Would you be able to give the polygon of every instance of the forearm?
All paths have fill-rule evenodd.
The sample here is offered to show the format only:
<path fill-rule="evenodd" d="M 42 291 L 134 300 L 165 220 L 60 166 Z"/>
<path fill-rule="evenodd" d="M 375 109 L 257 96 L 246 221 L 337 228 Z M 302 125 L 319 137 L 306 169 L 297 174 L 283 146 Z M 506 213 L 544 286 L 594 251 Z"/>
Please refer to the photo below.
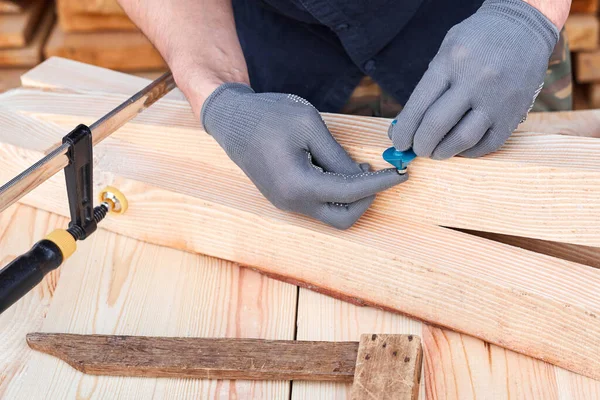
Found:
<path fill-rule="evenodd" d="M 177 84 L 191 103 L 194 113 L 198 116 L 204 101 L 216 87 L 225 82 L 237 82 L 249 84 L 248 72 L 242 50 L 236 32 L 231 0 L 172 0 L 168 1 L 154 0 L 119 0 L 120 4 L 129 16 L 149 38 L 161 54 L 171 69 Z"/>
<path fill-rule="evenodd" d="M 558 28 L 559 32 L 563 27 L 565 23 L 568 16 L 571 4 L 571 0 L 522 0 L 536 8 L 550 20 Z"/>

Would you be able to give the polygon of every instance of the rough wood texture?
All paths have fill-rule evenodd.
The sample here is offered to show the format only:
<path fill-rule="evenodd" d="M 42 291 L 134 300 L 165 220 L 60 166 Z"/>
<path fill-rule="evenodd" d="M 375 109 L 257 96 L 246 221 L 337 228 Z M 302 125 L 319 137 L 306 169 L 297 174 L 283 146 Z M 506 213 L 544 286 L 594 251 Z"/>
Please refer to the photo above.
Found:
<path fill-rule="evenodd" d="M 151 337 L 137 336 L 78 335 L 55 333 L 32 333 L 27 335 L 27 343 L 33 349 L 59 358 L 81 372 L 93 375 L 221 379 L 266 380 L 294 380 L 352 382 L 355 374 L 355 368 L 359 346 L 358 342 L 282 341 L 251 339 Z M 388 339 L 405 353 L 415 346 L 404 346 L 401 336 Z M 380 361 L 390 367 L 385 359 Z M 405 377 L 401 374 L 395 377 Z"/>
<path fill-rule="evenodd" d="M 116 0 L 57 0 L 59 18 L 60 26 L 64 32 L 93 32 L 111 30 L 137 30 L 136 26 L 132 22 L 123 11 Z"/>
<path fill-rule="evenodd" d="M 25 8 L 22 13 L 10 14 L 0 14 L 0 48 L 5 48 L 24 47 L 28 42 L 32 36 L 46 4 L 46 0 L 31 0 L 26 3 Z"/>
<path fill-rule="evenodd" d="M 351 395 L 351 400 L 364 400 L 373 399 L 390 400 L 394 399 L 401 400 L 416 400 L 419 395 L 420 376 L 422 364 L 422 349 L 420 337 L 410 335 L 367 334 L 361 336 L 356 363 L 356 368 Z"/>
<path fill-rule="evenodd" d="M 52 7 L 48 7 L 44 12 L 44 14 L 39 23 L 32 38 L 24 47 L 18 48 L 10 48 L 0 49 L 0 67 L 33 67 L 42 61 L 42 57 L 43 45 L 50 31 L 54 22 L 54 11 Z M 0 76 L 4 75 L 4 70 L 0 69 Z"/>
<path fill-rule="evenodd" d="M 210 137 L 165 124 L 185 121 L 186 113 L 176 120 L 164 118 L 181 106 L 164 99 L 161 113 L 141 114 L 158 125 L 129 125 L 95 149 L 97 186 L 111 183 L 121 188 L 130 199 L 130 211 L 117 222 L 108 217 L 103 227 L 153 242 L 216 256 L 256 268 L 339 296 L 405 313 L 537 357 L 590 376 L 600 376 L 600 347 L 596 339 L 600 332 L 598 316 L 600 301 L 595 293 L 600 281 L 600 271 L 450 230 L 406 219 L 391 207 L 384 216 L 380 211 L 381 199 L 352 230 L 340 232 L 309 220 L 278 211 L 268 204 L 253 186 L 215 145 Z M 64 134 L 56 126 L 8 110 L 3 119 L 3 140 L 20 146 L 2 145 L 0 174 L 3 180 L 32 164 L 41 154 L 33 148 L 45 149 Z M 62 178 L 55 177 L 23 200 L 31 204 L 66 213 Z M 79 104 L 77 112 L 83 114 L 107 96 L 60 93 L 75 97 Z M 347 130 L 345 145 L 354 152 L 362 151 L 363 159 L 370 142 L 358 148 L 361 138 Z M 35 96 L 1 103 L 6 107 L 25 108 L 45 92 L 35 92 Z M 169 143 L 177 143 L 177 159 L 170 155 Z M 354 125 L 358 132 L 368 132 L 364 125 Z M 564 161 L 553 159 L 555 172 Z M 62 110 L 65 106 L 57 100 L 54 105 Z M 175 174 L 166 179 L 164 172 Z M 577 162 L 587 159 L 585 153 Z M 171 142 L 160 139 L 169 136 Z"/>
<path fill-rule="evenodd" d="M 249 337 L 271 339 L 293 339 L 297 287 L 278 282 L 224 261 L 149 244 L 104 231 L 100 229 L 88 240 L 78 243 L 78 250 L 61 268 L 48 277 L 45 284 L 38 287 L 0 317 L 2 368 L 0 390 L 2 399 L 127 398 L 224 398 L 283 399 L 289 396 L 290 382 L 278 381 L 265 382 L 135 378 L 121 377 L 90 377 L 72 369 L 56 358 L 29 350 L 24 339 L 26 332 L 35 331 L 87 334 L 212 337 Z M 4 214 L 0 215 L 0 222 L 11 220 L 11 231 L 3 231 L 0 243 L 0 261 L 24 251 L 56 226 L 65 226 L 65 219 L 50 223 L 46 217 L 37 217 L 34 225 L 22 214 Z M 37 215 L 49 215 L 39 211 Z"/>
<path fill-rule="evenodd" d="M 600 34 L 600 24 L 596 15 L 584 14 L 571 14 L 566 21 L 564 28 L 566 32 L 569 44 L 569 49 L 572 51 L 585 51 L 597 49 L 599 44 Z"/>
<path fill-rule="evenodd" d="M 584 83 L 600 81 L 600 49 L 595 51 L 574 53 L 574 57 L 576 65 L 575 72 L 577 83 Z"/>
<path fill-rule="evenodd" d="M 64 33 L 58 24 L 53 29 L 44 48 L 44 53 L 46 57 L 58 56 L 92 64 L 107 68 L 125 71 L 148 70 L 165 68 L 167 66 L 158 52 L 144 35 L 140 32 L 102 32 L 80 33 Z"/>
<path fill-rule="evenodd" d="M 589 85 L 589 88 L 588 92 L 590 105 L 592 108 L 600 108 L 600 83 L 593 83 Z"/>
<path fill-rule="evenodd" d="M 571 13 L 588 13 L 593 14 L 597 12 L 598 8 L 598 0 L 573 0 L 571 4 Z"/>
<path fill-rule="evenodd" d="M 380 195 L 376 203 L 383 214 L 410 218 L 443 226 L 502 233 L 600 247 L 600 140 L 530 133 L 516 133 L 501 151 L 477 160 L 457 158 L 443 162 L 444 168 L 440 168 L 441 162 L 420 158 L 411 165 L 409 181 Z M 224 169 L 243 178 L 243 174 L 226 156 L 217 144 L 200 130 L 187 102 L 164 101 L 156 104 L 136 119 L 139 129 L 130 129 L 127 142 L 160 151 L 167 157 L 185 157 L 186 163 L 178 163 L 187 171 L 193 165 Z M 66 129 L 79 122 L 89 122 L 105 113 L 126 97 L 113 94 L 81 97 L 65 93 L 30 93 L 25 91 L 4 95 L 14 108 L 62 125 Z M 370 162 L 375 169 L 389 166 L 381 159 L 381 150 L 390 145 L 386 131 L 390 120 L 325 114 L 324 118 L 334 135 L 356 160 Z M 102 91 L 103 82 L 111 82 L 112 72 L 99 69 L 76 69 L 67 75 L 67 66 L 61 77 L 42 82 L 41 86 L 62 89 L 76 88 L 79 81 L 90 90 Z M 185 149 L 175 141 L 164 141 L 158 136 L 140 132 L 152 130 L 169 133 L 185 145 Z M 120 81 L 121 92 L 134 93 L 140 88 L 126 85 L 121 75 L 114 75 Z M 31 85 L 43 69 L 44 63 L 25 78 Z M 174 173 L 172 180 L 178 180 L 182 175 L 173 170 L 173 163 L 162 174 Z M 188 184 L 193 185 L 193 177 L 186 172 Z M 89 102 L 92 107 L 82 107 L 82 101 Z M 65 84 L 69 76 L 73 76 L 72 84 Z M 177 191 L 186 190 L 177 184 Z"/>

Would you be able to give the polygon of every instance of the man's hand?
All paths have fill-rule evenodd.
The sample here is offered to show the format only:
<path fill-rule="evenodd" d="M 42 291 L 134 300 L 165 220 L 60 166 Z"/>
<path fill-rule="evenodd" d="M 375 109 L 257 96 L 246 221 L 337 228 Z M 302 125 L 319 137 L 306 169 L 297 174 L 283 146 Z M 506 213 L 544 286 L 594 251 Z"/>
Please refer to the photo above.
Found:
<path fill-rule="evenodd" d="M 475 14 L 450 30 L 444 40 L 439 51 L 395 122 L 390 126 L 389 135 L 395 147 L 400 150 L 412 148 L 418 156 L 445 159 L 458 154 L 469 157 L 478 157 L 499 149 L 517 126 L 526 116 L 543 84 L 548 61 L 559 36 L 556 26 L 537 9 L 521 0 L 487 0 Z"/>
<path fill-rule="evenodd" d="M 368 166 L 355 163 L 331 135 L 316 109 L 307 101 L 295 95 L 276 93 L 257 94 L 248 86 L 237 83 L 226 83 L 217 88 L 204 103 L 201 114 L 201 120 L 207 132 L 211 134 L 224 149 L 232 160 L 240 167 L 269 201 L 282 210 L 300 213 L 315 218 L 340 229 L 348 228 L 364 213 L 371 204 L 376 193 L 405 181 L 408 176 L 399 174 L 394 168 L 368 173 Z"/>

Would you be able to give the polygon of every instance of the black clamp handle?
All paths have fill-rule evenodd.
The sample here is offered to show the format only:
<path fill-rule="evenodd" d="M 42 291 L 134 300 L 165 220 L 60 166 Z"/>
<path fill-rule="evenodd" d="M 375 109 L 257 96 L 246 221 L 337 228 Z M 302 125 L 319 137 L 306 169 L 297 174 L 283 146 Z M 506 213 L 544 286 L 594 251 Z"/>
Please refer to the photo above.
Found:
<path fill-rule="evenodd" d="M 72 238 L 65 234 L 61 235 L 50 235 L 45 239 L 34 244 L 30 251 L 18 257 L 0 271 L 0 314 L 40 283 L 46 274 L 59 267 L 62 263 L 74 250 L 74 240 L 84 240 L 96 230 L 98 222 L 104 218 L 109 210 L 105 203 L 93 209 L 93 159 L 92 134 L 89 128 L 83 124 L 78 126 L 63 138 L 63 143 L 69 143 L 68 155 L 69 163 L 64 169 L 70 210 L 71 220 L 66 231 Z M 65 251 L 69 247 L 73 248 Z"/>

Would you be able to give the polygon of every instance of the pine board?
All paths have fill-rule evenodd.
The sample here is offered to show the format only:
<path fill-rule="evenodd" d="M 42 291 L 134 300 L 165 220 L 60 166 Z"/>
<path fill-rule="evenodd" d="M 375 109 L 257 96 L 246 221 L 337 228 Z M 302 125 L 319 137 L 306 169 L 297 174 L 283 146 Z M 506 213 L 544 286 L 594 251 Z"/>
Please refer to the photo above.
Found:
<path fill-rule="evenodd" d="M 584 137 L 578 138 L 560 135 L 547 135 L 526 132 L 515 134 L 501 151 L 477 160 L 457 158 L 442 162 L 419 158 L 411 165 L 409 181 L 380 195 L 378 199 L 382 213 L 410 218 L 442 226 L 501 233 L 592 246 L 600 246 L 600 183 L 600 140 Z M 140 127 L 129 129 L 126 141 L 156 150 L 176 158 L 185 157 L 186 161 L 224 169 L 243 178 L 243 174 L 227 157 L 210 137 L 202 133 L 186 101 L 161 101 L 135 119 Z M 33 93 L 22 91 L 4 95 L 14 108 L 68 128 L 79 122 L 91 122 L 125 99 L 115 94 L 100 94 L 81 97 L 66 93 Z M 389 166 L 381 159 L 381 151 L 390 145 L 386 134 L 390 120 L 383 119 L 323 114 L 324 118 L 334 135 L 356 160 L 369 162 L 375 169 Z M 86 90 L 102 90 L 101 82 L 112 82 L 110 71 L 89 68 L 89 79 L 84 79 L 84 69 L 75 68 L 79 73 L 72 81 L 81 81 Z M 69 89 L 69 85 L 60 84 L 60 79 L 68 80 L 63 72 L 61 77 L 40 83 L 45 88 Z M 179 139 L 167 141 L 146 133 L 158 125 L 170 125 L 157 129 Z M 23 78 L 31 86 L 44 69 L 45 62 Z M 130 87 L 121 83 L 121 91 L 134 94 L 140 87 Z M 115 79 L 122 81 L 122 75 L 115 75 Z M 74 89 L 78 83 L 71 83 Z"/>
<path fill-rule="evenodd" d="M 360 307 L 300 288 L 298 304 L 298 340 L 355 340 L 363 333 L 369 332 L 386 333 L 410 333 L 422 337 L 424 349 L 424 370 L 422 376 L 420 394 L 420 399 L 468 400 L 483 399 L 487 400 L 518 399 L 555 399 L 586 400 L 600 394 L 600 382 L 571 373 L 541 361 L 535 360 L 469 336 L 431 326 L 388 312 L 367 307 Z M 351 385 L 313 382 L 293 382 L 292 400 L 333 399 L 348 399 Z"/>
<path fill-rule="evenodd" d="M 93 32 L 111 30 L 138 30 L 130 19 L 129 19 L 116 0 L 57 0 L 59 18 L 60 26 L 64 32 Z"/>
<path fill-rule="evenodd" d="M 10 89 L 13 89 L 20 86 L 20 81 L 21 75 L 27 71 L 27 69 L 21 68 L 0 68 L 0 93 Z"/>
<path fill-rule="evenodd" d="M 575 71 L 576 81 L 579 83 L 587 83 L 600 81 L 600 50 L 595 50 L 595 51 L 575 53 L 575 64 L 576 66 Z"/>
<path fill-rule="evenodd" d="M 584 14 L 570 14 L 564 26 L 567 35 L 570 51 L 587 51 L 597 49 L 599 45 L 600 33 L 600 23 L 596 15 Z"/>
<path fill-rule="evenodd" d="M 65 33 L 57 24 L 53 29 L 44 47 L 44 53 L 46 57 L 59 56 L 112 69 L 124 71 L 134 71 L 143 70 L 162 69 L 167 66 L 158 52 L 144 35 L 140 31 L 128 32 L 113 32 Z"/>
<path fill-rule="evenodd" d="M 0 48 L 7 48 L 24 47 L 28 42 L 32 36 L 38 22 L 46 5 L 46 0 L 32 0 L 27 2 L 22 13 L 6 14 L 0 14 Z"/>
<path fill-rule="evenodd" d="M 558 134 L 600 138 L 600 110 L 584 110 L 580 111 L 568 111 L 540 113 L 530 113 L 526 121 L 519 125 L 517 131 L 522 131 L 541 132 L 549 134 Z"/>
<path fill-rule="evenodd" d="M 54 11 L 53 7 L 48 7 L 44 12 L 39 23 L 36 28 L 32 38 L 24 47 L 16 48 L 10 48 L 0 49 L 0 67 L 32 67 L 40 63 L 42 60 L 43 45 L 54 23 Z M 1 75 L 3 70 L 0 70 Z"/>
<path fill-rule="evenodd" d="M 244 398 L 282 399 L 289 396 L 289 382 L 212 381 L 177 379 L 143 379 L 116 377 L 95 377 L 83 375 L 59 360 L 44 354 L 29 351 L 25 344 L 25 333 L 34 330 L 53 332 L 212 337 L 246 337 L 278 339 L 292 339 L 294 334 L 294 319 L 296 303 L 296 287 L 276 281 L 224 261 L 137 241 L 100 229 L 90 239 L 79 243 L 78 252 L 40 286 L 0 317 L 0 329 L 2 333 L 2 354 L 10 357 L 3 367 L 8 373 L 0 384 L 2 399 L 56 399 L 80 397 L 91 398 L 173 398 L 211 398 L 233 396 Z M 64 226 L 65 220 L 21 205 L 16 214 L 4 213 L 0 215 L 0 227 L 4 227 L 0 258 L 5 262 L 7 257 L 21 252 L 56 226 Z"/>

